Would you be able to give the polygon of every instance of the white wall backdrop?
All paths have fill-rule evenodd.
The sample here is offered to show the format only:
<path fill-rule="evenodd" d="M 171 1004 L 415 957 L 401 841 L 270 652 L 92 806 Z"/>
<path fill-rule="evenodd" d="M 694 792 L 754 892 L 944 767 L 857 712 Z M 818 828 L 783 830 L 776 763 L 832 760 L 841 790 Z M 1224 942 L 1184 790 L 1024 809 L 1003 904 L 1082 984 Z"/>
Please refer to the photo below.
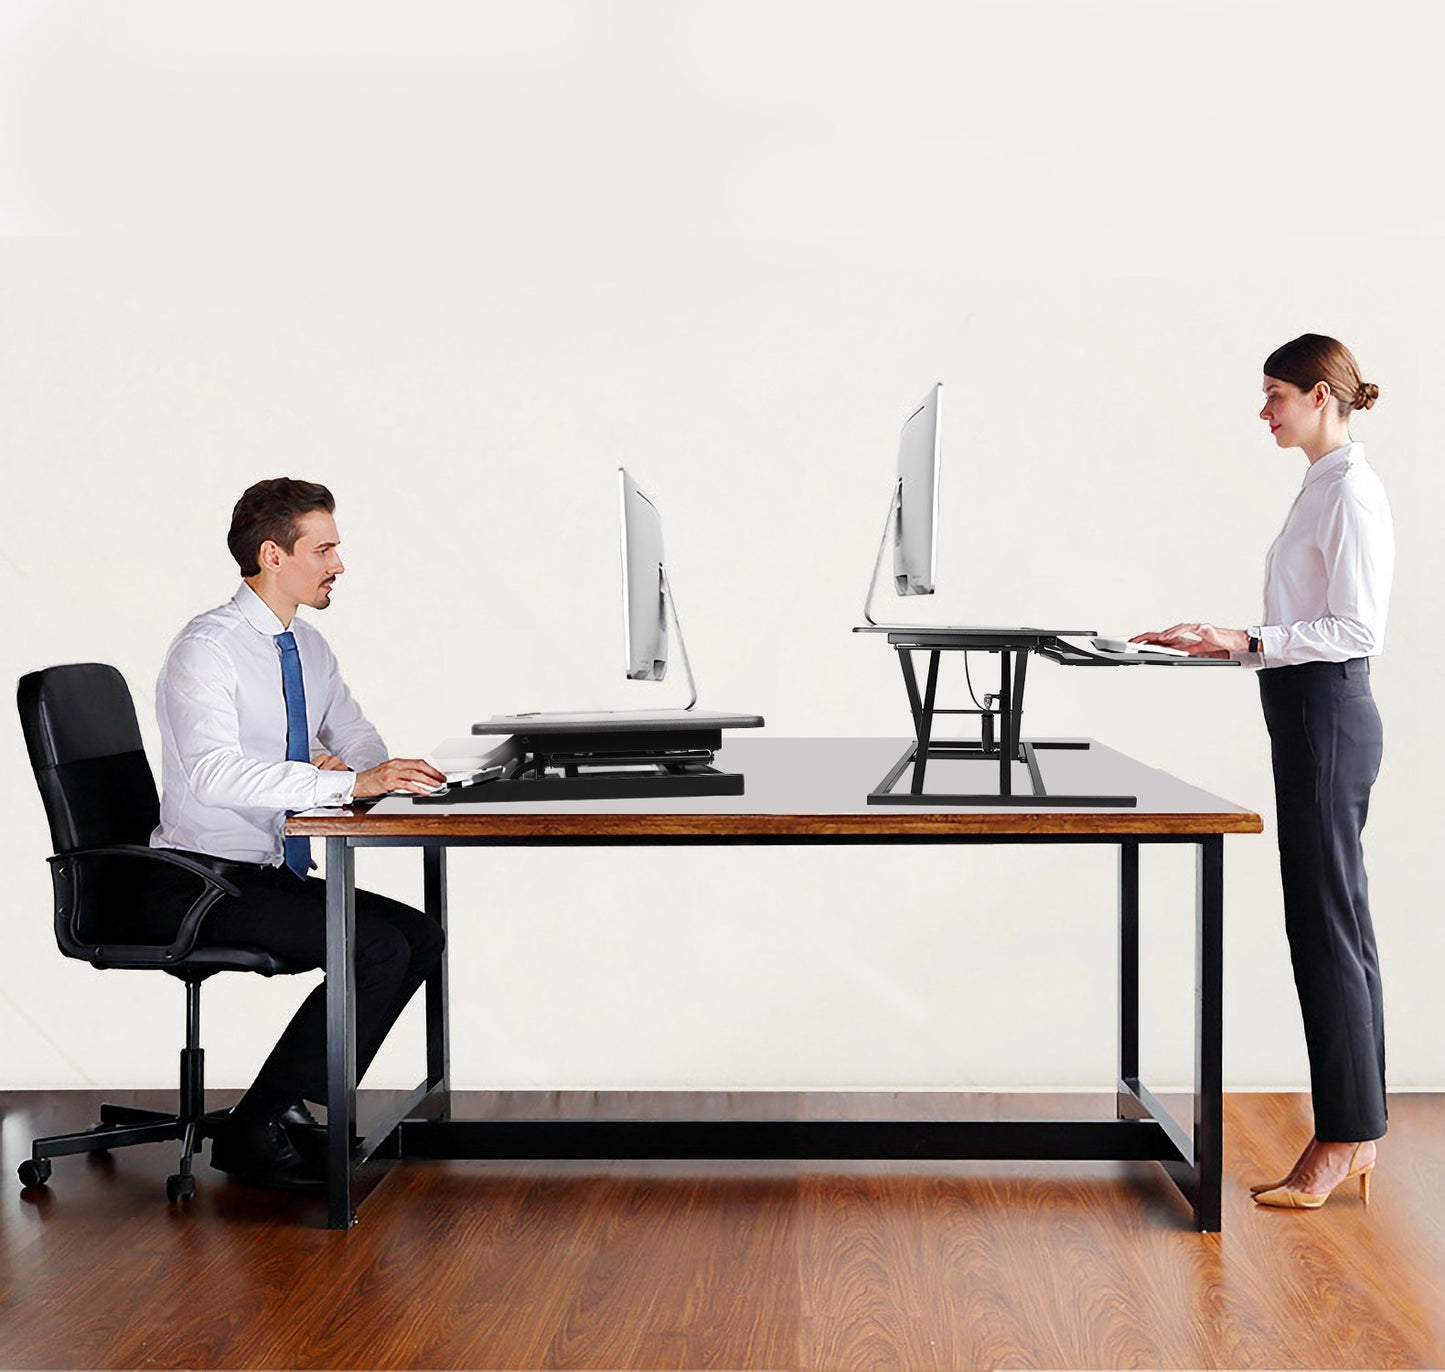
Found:
<path fill-rule="evenodd" d="M 232 594 L 224 534 L 232 502 L 251 480 L 284 472 L 332 485 L 349 568 L 324 625 L 356 691 L 396 752 L 414 755 L 492 711 L 679 702 L 681 688 L 621 680 L 614 468 L 625 462 L 659 504 L 703 705 L 763 712 L 773 735 L 903 735 L 907 713 L 891 651 L 855 636 L 903 419 L 933 380 L 946 382 L 939 597 L 921 608 L 941 622 L 1067 622 L 1126 632 L 1194 616 L 1240 626 L 1258 616 L 1263 556 L 1302 477 L 1303 455 L 1277 452 L 1256 415 L 1263 356 L 1305 329 L 1343 337 L 1382 396 L 1356 423 L 1393 501 L 1400 553 L 1388 651 L 1373 676 L 1388 739 L 1367 840 L 1388 1003 L 1393 1087 L 1445 1089 L 1439 892 L 1442 482 L 1433 416 L 1445 372 L 1439 84 L 1425 69 L 1445 34 L 1439 5 L 1308 0 L 919 0 L 915 3 L 256 4 L 0 3 L 0 676 L 74 659 L 115 662 L 130 680 L 157 765 L 150 691 L 168 641 L 184 620 Z M 1095 1086 L 1113 1082 L 1114 914 L 1110 850 L 458 852 L 451 859 L 456 1080 L 463 1086 Z M 1226 1077 L 1230 1087 L 1303 1087 L 1307 1073 L 1281 921 L 1266 736 L 1248 674 L 1066 671 L 1041 663 L 1029 677 L 1032 733 L 1094 735 L 1263 813 L 1267 834 L 1226 844 Z M 46 827 L 15 723 L 0 728 L 1 1087 L 170 1083 L 181 1026 L 181 990 L 62 959 L 50 934 Z M 1163 1084 L 1190 1078 L 1192 891 L 1185 853 L 1145 856 L 1146 1071 Z M 207 1046 L 215 1084 L 245 1083 L 304 985 L 234 977 L 208 991 Z M 367 852 L 362 883 L 420 901 L 417 856 Z M 412 1082 L 421 1030 L 412 1011 L 368 1082 Z"/>

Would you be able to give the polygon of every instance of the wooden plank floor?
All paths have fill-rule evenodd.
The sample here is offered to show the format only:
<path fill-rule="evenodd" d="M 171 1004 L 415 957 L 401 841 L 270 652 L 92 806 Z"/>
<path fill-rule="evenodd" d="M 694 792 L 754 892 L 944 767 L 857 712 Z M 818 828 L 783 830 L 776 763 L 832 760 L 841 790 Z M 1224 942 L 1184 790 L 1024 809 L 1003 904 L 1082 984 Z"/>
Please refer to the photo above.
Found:
<path fill-rule="evenodd" d="M 49 1188 L 22 1196 L 13 1173 L 33 1134 L 77 1127 L 93 1116 L 98 1093 L 0 1094 L 0 1368 L 672 1368 L 906 1369 L 1039 1368 L 1445 1368 L 1445 1096 L 1396 1095 L 1368 1210 L 1343 1192 L 1318 1213 L 1269 1212 L 1250 1203 L 1246 1183 L 1277 1174 L 1309 1125 L 1305 1098 L 1280 1095 L 1226 1096 L 1224 1233 L 1199 1236 L 1162 1171 L 1152 1164 L 877 1163 L 844 1167 L 783 1163 L 401 1163 L 380 1181 L 352 1233 L 325 1232 L 319 1200 L 242 1191 L 202 1165 L 197 1198 L 186 1209 L 167 1206 L 162 1185 L 174 1162 L 168 1145 L 127 1150 L 106 1162 L 58 1159 Z M 1066 1097 L 1054 1110 L 1108 1115 L 1105 1101 Z M 162 1104 L 163 1097 L 110 1092 L 112 1098 Z"/>

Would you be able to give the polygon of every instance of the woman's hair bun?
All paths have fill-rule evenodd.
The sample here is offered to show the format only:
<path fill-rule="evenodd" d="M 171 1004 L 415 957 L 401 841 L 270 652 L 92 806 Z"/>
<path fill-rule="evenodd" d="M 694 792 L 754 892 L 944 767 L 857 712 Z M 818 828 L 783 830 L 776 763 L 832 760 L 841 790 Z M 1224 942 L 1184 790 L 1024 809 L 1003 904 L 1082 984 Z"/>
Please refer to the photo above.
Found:
<path fill-rule="evenodd" d="M 1344 419 L 1354 410 L 1371 408 L 1378 397 L 1379 389 L 1375 384 L 1362 381 L 1360 370 L 1352 352 L 1336 339 L 1321 334 L 1304 334 L 1278 348 L 1266 359 L 1263 370 L 1265 376 L 1292 384 L 1303 392 L 1309 392 L 1320 382 L 1327 383 L 1339 418 Z"/>

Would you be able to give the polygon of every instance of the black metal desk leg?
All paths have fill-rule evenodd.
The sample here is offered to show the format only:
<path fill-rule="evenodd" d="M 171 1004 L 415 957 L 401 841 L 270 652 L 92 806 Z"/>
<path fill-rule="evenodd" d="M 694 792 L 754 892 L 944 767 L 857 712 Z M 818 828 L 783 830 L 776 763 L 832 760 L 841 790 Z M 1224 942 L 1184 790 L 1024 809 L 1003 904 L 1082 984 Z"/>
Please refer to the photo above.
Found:
<path fill-rule="evenodd" d="M 450 1115 L 449 1084 L 449 1001 L 448 950 L 444 947 L 440 961 L 425 984 L 425 1003 L 427 1054 L 427 1085 L 441 1092 L 441 1111 L 443 1118 Z M 447 929 L 447 892 L 446 849 L 441 844 L 423 847 L 424 889 L 424 910 L 440 927 L 445 936 Z"/>
<path fill-rule="evenodd" d="M 1194 1154 L 1199 1186 L 1195 1209 L 1196 1227 L 1202 1231 L 1219 1231 L 1221 1222 L 1222 1150 L 1222 985 L 1223 835 L 1210 835 L 1200 840 L 1197 851 L 1196 890 L 1196 1032 Z"/>
<path fill-rule="evenodd" d="M 1128 1081 L 1137 1082 L 1139 1074 L 1139 867 L 1140 845 L 1136 839 L 1120 842 L 1118 858 L 1118 892 L 1119 914 L 1118 945 L 1118 1075 L 1121 1083 Z M 1135 1113 L 1132 1096 L 1120 1091 L 1117 1098 L 1118 1118 L 1131 1118 Z"/>
<path fill-rule="evenodd" d="M 353 957 L 355 913 L 354 850 L 344 837 L 327 838 L 326 861 L 326 1013 L 327 1035 L 327 1228 L 346 1229 L 356 1223 L 351 1201 L 351 1141 L 356 1131 L 355 998 Z"/>

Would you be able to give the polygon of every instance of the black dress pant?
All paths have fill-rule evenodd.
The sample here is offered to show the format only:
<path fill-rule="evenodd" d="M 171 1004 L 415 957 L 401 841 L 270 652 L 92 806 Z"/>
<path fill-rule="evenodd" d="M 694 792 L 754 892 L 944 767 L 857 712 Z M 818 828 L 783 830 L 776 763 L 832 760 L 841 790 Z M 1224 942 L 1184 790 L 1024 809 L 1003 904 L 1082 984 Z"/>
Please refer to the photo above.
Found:
<path fill-rule="evenodd" d="M 1316 662 L 1260 671 L 1261 700 L 1271 741 L 1286 929 L 1309 1057 L 1316 1137 L 1322 1141 L 1356 1141 L 1377 1138 L 1386 1132 L 1385 1065 L 1382 995 L 1376 946 L 1369 908 L 1361 836 L 1382 754 L 1382 727 L 1370 688 L 1368 657 L 1337 663 Z"/>
<path fill-rule="evenodd" d="M 356 1069 L 360 1080 L 398 1016 L 440 959 L 445 938 L 436 922 L 418 910 L 378 894 L 356 891 L 353 957 L 355 973 Z M 259 948 L 302 967 L 324 967 L 326 950 L 325 882 L 313 876 L 303 881 L 287 868 L 216 861 L 199 854 L 186 854 L 210 865 L 241 890 L 238 898 L 224 897 L 207 913 L 200 942 Z M 270 1053 L 255 1079 L 261 1084 L 319 1104 L 326 1101 L 326 1051 L 325 982 L 308 994 Z M 165 874 L 149 908 L 163 917 L 158 925 L 153 914 L 143 934 L 164 940 L 172 935 L 177 920 L 195 894 L 195 878 Z"/>

